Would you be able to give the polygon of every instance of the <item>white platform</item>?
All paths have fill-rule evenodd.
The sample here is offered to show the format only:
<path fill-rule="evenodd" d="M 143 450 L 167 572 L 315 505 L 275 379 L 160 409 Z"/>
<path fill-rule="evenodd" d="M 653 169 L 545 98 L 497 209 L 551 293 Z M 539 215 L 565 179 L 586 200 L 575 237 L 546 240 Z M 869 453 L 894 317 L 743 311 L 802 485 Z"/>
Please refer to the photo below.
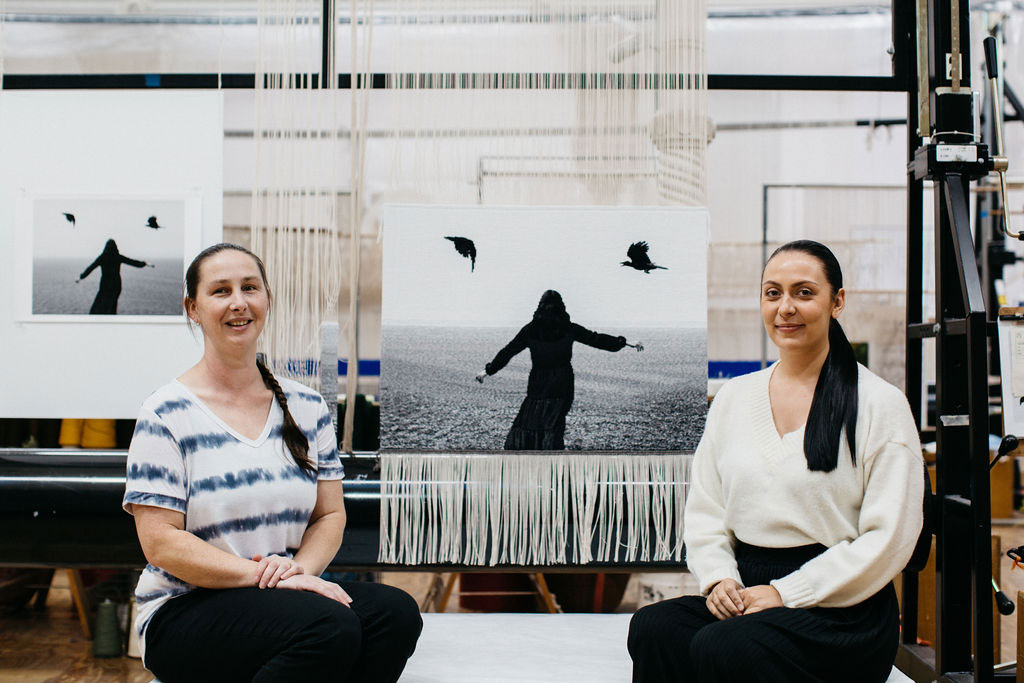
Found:
<path fill-rule="evenodd" d="M 401 678 L 401 683 L 562 683 L 580 681 L 591 683 L 629 683 L 631 675 L 631 663 L 626 647 L 630 614 L 509 614 L 505 613 L 465 614 L 428 613 L 423 615 L 424 627 L 416 650 Z M 894 668 L 888 683 L 908 683 L 912 680 Z"/>

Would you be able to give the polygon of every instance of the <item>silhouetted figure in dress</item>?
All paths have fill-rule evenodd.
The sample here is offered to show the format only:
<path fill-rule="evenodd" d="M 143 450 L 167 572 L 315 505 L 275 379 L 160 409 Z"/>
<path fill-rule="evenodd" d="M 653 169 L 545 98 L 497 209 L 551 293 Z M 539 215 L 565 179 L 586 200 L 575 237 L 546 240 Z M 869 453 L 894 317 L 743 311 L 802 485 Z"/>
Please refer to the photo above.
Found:
<path fill-rule="evenodd" d="M 573 342 L 577 342 L 611 352 L 617 352 L 627 345 L 643 351 L 642 343 L 629 344 L 624 336 L 612 336 L 591 331 L 571 321 L 560 294 L 553 290 L 546 290 L 542 296 L 533 318 L 494 358 L 476 378 L 481 384 L 485 376 L 497 373 L 516 355 L 525 349 L 529 348 L 532 364 L 528 381 L 527 394 L 505 440 L 504 450 L 564 450 L 565 420 L 574 400 L 574 375 L 571 363 Z"/>
<path fill-rule="evenodd" d="M 139 268 L 146 267 L 146 262 L 128 258 L 119 252 L 116 243 L 113 239 L 108 239 L 102 253 L 80 274 L 79 281 L 84 279 L 98 266 L 101 270 L 99 289 L 89 312 L 91 314 L 116 314 L 118 301 L 122 288 L 122 282 L 120 272 L 121 265 L 124 264 Z"/>

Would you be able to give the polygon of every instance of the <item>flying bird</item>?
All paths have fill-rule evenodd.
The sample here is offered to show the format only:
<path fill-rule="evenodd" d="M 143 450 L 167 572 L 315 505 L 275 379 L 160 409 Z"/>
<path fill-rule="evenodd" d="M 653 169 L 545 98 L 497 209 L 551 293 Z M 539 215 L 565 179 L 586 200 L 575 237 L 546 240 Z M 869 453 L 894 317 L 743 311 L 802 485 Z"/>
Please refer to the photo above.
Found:
<path fill-rule="evenodd" d="M 75 215 L 71 213 L 63 212 L 63 215 L 67 221 L 71 223 L 73 227 L 74 226 L 76 225 L 76 220 Z"/>
<path fill-rule="evenodd" d="M 158 224 L 156 216 L 149 216 L 146 227 L 153 229 L 160 229 L 164 227 Z"/>
<path fill-rule="evenodd" d="M 654 269 L 668 269 L 663 266 L 655 265 L 648 256 L 649 246 L 646 241 L 639 241 L 631 244 L 627 251 L 627 256 L 630 260 L 621 262 L 621 265 L 631 267 L 637 270 L 641 270 L 648 274 Z"/>
<path fill-rule="evenodd" d="M 456 250 L 459 254 L 471 260 L 471 272 L 475 271 L 475 262 L 477 251 L 474 242 L 468 238 L 456 236 L 446 236 L 444 238 L 453 242 Z"/>

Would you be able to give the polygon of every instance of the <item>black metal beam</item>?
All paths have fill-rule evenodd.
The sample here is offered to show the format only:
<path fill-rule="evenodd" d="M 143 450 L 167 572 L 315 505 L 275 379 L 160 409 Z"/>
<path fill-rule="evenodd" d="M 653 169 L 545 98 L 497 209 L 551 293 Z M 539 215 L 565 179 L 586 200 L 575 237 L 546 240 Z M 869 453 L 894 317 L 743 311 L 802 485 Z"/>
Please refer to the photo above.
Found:
<path fill-rule="evenodd" d="M 922 337 L 936 334 L 940 330 L 935 325 L 922 323 L 923 257 L 923 180 L 916 179 L 908 162 L 906 217 L 907 223 L 906 246 L 907 253 L 905 313 L 908 330 L 905 359 L 905 390 L 917 427 L 921 428 L 922 394 Z M 907 95 L 907 159 L 911 162 L 921 142 L 916 123 L 917 90 L 916 67 L 917 34 L 916 29 L 916 16 L 913 3 L 895 1 L 891 2 L 893 58 L 893 73 L 895 78 L 904 84 Z M 919 666 L 919 659 L 905 648 L 916 648 L 918 636 L 919 573 L 906 570 L 901 577 L 902 592 L 901 647 L 897 655 L 896 663 L 899 668 L 916 680 L 922 680 L 911 672 L 916 667 L 934 672 L 934 652 L 929 647 L 930 658 L 927 667 Z M 921 335 L 917 337 L 915 328 L 920 328 Z M 924 334 L 925 327 L 930 334 Z"/>
<path fill-rule="evenodd" d="M 323 0 L 322 4 L 321 27 L 321 82 L 328 82 L 330 77 L 331 69 L 333 46 L 333 32 L 335 23 L 332 19 L 333 9 L 333 4 L 332 0 Z"/>
<path fill-rule="evenodd" d="M 8 73 L 3 76 L 3 90 L 44 90 L 89 89 L 93 90 L 128 89 L 216 89 L 220 87 L 226 89 L 253 89 L 255 85 L 255 75 L 242 73 L 174 73 L 140 74 L 15 74 Z M 315 73 L 313 77 L 319 79 Z"/>
<path fill-rule="evenodd" d="M 967 332 L 963 341 L 963 355 L 955 365 L 960 371 L 960 376 L 954 380 L 954 391 L 966 390 L 956 402 L 960 406 L 964 406 L 969 419 L 965 434 L 960 433 L 958 441 L 966 437 L 966 449 L 958 447 L 945 452 L 944 459 L 967 461 L 956 469 L 968 471 L 967 486 L 958 485 L 960 496 L 968 499 L 970 508 L 957 517 L 957 527 L 963 521 L 967 522 L 961 538 L 964 542 L 955 552 L 962 555 L 966 548 L 970 548 L 970 584 L 973 588 L 973 632 L 975 681 L 991 681 L 993 662 L 991 535 L 988 431 L 988 366 L 987 313 L 976 260 L 969 214 L 969 189 L 967 181 L 958 175 L 950 174 L 944 180 L 946 205 L 951 225 L 961 293 L 966 308 Z M 954 497 L 950 497 L 950 506 L 958 502 Z"/>
<path fill-rule="evenodd" d="M 965 455 L 969 450 L 968 426 L 954 423 L 952 416 L 967 414 L 967 370 L 965 366 L 966 344 L 963 336 L 940 336 L 936 343 L 936 392 L 937 416 L 936 433 L 937 455 L 936 486 L 938 527 L 936 545 L 936 666 L 939 673 L 970 671 L 974 669 L 971 654 L 971 611 L 970 566 L 965 548 L 972 548 L 969 521 L 961 508 L 948 504 L 948 496 L 969 495 L 970 469 Z M 935 182 L 935 201 L 936 298 L 937 314 L 944 317 L 964 317 L 965 303 L 961 298 L 960 268 L 953 262 L 957 243 L 946 207 L 947 183 Z"/>
<path fill-rule="evenodd" d="M 663 87 L 676 88 L 699 82 L 699 74 L 672 74 L 665 76 L 657 74 L 591 73 L 461 73 L 445 73 L 369 74 L 368 86 L 372 89 L 383 89 L 394 83 L 407 88 L 461 88 L 488 89 L 525 88 L 547 90 L 572 89 L 633 89 Z M 256 75 L 251 73 L 159 73 L 151 74 L 6 74 L 3 79 L 3 90 L 62 89 L 253 89 L 256 83 Z M 902 92 L 906 90 L 905 79 L 892 77 L 855 76 L 710 74 L 706 86 L 712 90 L 727 90 L 869 92 Z M 276 74 L 279 79 L 289 78 L 300 87 L 319 88 L 319 73 Z M 350 74 L 337 74 L 338 89 L 352 89 L 353 80 Z M 363 75 L 356 75 L 356 85 L 363 86 Z"/>
<path fill-rule="evenodd" d="M 710 74 L 708 78 L 708 88 L 712 90 L 773 90 L 860 92 L 906 92 L 907 86 L 905 79 L 890 76 L 848 76 L 826 75 L 756 75 L 734 74 Z"/>
<path fill-rule="evenodd" d="M 968 207 L 969 182 L 957 174 L 948 174 L 943 178 L 945 185 L 943 195 L 950 225 L 955 229 L 951 245 L 954 250 L 954 263 L 950 264 L 956 268 L 956 281 L 959 287 L 961 299 L 958 305 L 967 319 L 974 314 L 984 314 L 986 310 L 982 287 L 976 261 Z"/>

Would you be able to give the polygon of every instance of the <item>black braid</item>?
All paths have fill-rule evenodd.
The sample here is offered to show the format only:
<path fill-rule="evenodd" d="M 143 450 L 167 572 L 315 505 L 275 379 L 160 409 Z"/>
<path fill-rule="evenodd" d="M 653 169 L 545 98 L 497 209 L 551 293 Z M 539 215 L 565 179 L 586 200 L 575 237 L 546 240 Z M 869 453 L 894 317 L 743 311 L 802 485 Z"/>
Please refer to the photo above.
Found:
<path fill-rule="evenodd" d="M 265 386 L 273 392 L 277 401 L 283 412 L 284 416 L 282 430 L 282 438 L 297 465 L 305 472 L 311 474 L 316 471 L 308 455 L 309 446 L 306 436 L 296 423 L 287 405 L 287 398 L 281 386 L 273 374 L 258 358 L 257 365 Z"/>

